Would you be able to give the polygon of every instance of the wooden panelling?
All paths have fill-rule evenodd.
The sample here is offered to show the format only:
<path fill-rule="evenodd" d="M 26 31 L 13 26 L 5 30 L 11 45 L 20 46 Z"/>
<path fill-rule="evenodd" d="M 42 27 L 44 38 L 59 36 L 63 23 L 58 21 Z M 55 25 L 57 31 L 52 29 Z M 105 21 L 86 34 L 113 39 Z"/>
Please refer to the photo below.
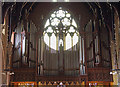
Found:
<path fill-rule="evenodd" d="M 87 75 L 83 75 L 79 76 L 37 76 L 36 79 L 38 81 L 69 81 L 67 82 L 72 81 L 81 81 L 79 82 L 83 81 L 87 81 Z"/>
<path fill-rule="evenodd" d="M 88 71 L 88 81 L 112 81 L 112 75 L 110 75 L 110 69 L 108 68 L 89 68 Z"/>
<path fill-rule="evenodd" d="M 12 82 L 26 81 L 35 81 L 35 69 L 31 68 L 20 68 L 18 69 L 13 69 L 14 75 L 13 74 L 11 78 Z"/>

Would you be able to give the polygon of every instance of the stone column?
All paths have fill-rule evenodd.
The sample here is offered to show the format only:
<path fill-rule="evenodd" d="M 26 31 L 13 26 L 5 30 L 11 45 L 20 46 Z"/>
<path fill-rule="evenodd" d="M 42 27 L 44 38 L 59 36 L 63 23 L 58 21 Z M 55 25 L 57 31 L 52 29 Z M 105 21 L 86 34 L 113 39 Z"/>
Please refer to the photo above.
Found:
<path fill-rule="evenodd" d="M 12 43 L 10 41 L 8 44 L 7 52 L 8 50 L 9 59 L 9 63 L 7 68 L 10 69 L 11 69 L 11 65 L 12 61 L 11 63 L 12 55 Z M 13 73 L 9 71 L 8 73 L 7 71 L 7 85 L 10 85 L 10 73 Z"/>
<path fill-rule="evenodd" d="M 2 30 L 1 26 L 2 22 L 1 23 L 2 20 L 2 16 L 1 18 L 2 12 L 2 6 L 1 8 L 2 5 L 0 0 L 0 87 L 1 87 L 2 83 Z"/>

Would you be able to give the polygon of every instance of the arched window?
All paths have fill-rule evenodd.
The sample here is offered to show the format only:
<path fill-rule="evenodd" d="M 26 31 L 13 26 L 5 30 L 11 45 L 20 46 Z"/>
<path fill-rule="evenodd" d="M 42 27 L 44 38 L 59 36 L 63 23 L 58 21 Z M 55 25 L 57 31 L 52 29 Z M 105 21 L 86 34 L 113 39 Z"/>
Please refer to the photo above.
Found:
<path fill-rule="evenodd" d="M 69 14 L 71 13 L 65 10 L 61 7 L 59 7 L 55 12 L 54 10 L 46 20 L 45 22 L 43 36 L 40 37 L 40 43 L 38 47 L 41 48 L 38 53 L 42 54 L 38 56 L 39 60 L 38 61 L 40 65 L 38 67 L 38 74 L 41 75 L 62 75 L 64 72 L 64 75 L 70 76 L 79 75 L 85 74 L 85 66 L 84 49 L 84 38 L 82 34 L 80 35 L 78 31 L 78 26 L 74 19 L 73 15 Z"/>
<path fill-rule="evenodd" d="M 60 8 L 58 10 L 53 12 L 47 20 L 44 27 L 45 29 L 44 34 L 43 32 L 44 37 L 44 41 L 47 46 L 55 50 L 59 50 L 59 47 L 62 46 L 64 50 L 67 50 L 71 48 L 75 45 L 77 44 L 78 40 L 78 36 L 79 34 L 77 30 L 77 25 L 74 19 L 68 11 L 62 9 L 62 7 L 58 7 Z"/>

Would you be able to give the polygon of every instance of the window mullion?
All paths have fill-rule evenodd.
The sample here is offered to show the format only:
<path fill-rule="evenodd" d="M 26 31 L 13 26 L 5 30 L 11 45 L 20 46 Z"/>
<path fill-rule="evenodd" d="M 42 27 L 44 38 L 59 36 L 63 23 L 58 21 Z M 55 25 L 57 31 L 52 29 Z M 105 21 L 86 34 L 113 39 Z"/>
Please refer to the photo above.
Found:
<path fill-rule="evenodd" d="M 63 34 L 63 38 L 64 50 L 66 49 L 66 39 L 65 34 Z"/>

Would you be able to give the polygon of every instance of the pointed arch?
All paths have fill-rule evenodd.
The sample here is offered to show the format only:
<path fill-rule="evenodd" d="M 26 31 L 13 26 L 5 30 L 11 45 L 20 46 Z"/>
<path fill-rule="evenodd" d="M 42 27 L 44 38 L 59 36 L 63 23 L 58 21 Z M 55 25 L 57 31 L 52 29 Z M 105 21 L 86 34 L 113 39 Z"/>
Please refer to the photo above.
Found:
<path fill-rule="evenodd" d="M 73 43 L 73 46 L 77 44 L 78 40 L 78 35 L 75 34 L 78 33 L 79 35 L 77 28 L 77 24 L 72 16 L 68 11 L 62 9 L 64 8 L 60 7 L 58 8 L 60 9 L 58 9 L 50 14 L 50 16 L 46 21 L 45 25 L 44 26 L 44 30 L 45 36 L 44 34 L 44 40 L 45 44 L 49 46 L 49 47 L 55 50 L 57 50 L 56 46 L 57 42 L 55 41 L 58 41 L 58 46 L 61 42 L 62 41 L 63 41 L 63 45 L 65 45 L 64 50 L 67 50 L 71 48 L 72 47 L 72 43 Z M 49 36 L 51 44 L 50 46 L 49 45 L 47 39 Z M 74 42 L 70 41 L 72 40 L 71 38 L 75 39 L 72 41 Z M 46 34 L 48 34 L 48 36 L 47 38 Z M 54 39 L 53 37 L 54 34 Z M 58 36 L 59 38 L 56 37 Z M 59 48 L 58 49 L 59 51 Z"/>

